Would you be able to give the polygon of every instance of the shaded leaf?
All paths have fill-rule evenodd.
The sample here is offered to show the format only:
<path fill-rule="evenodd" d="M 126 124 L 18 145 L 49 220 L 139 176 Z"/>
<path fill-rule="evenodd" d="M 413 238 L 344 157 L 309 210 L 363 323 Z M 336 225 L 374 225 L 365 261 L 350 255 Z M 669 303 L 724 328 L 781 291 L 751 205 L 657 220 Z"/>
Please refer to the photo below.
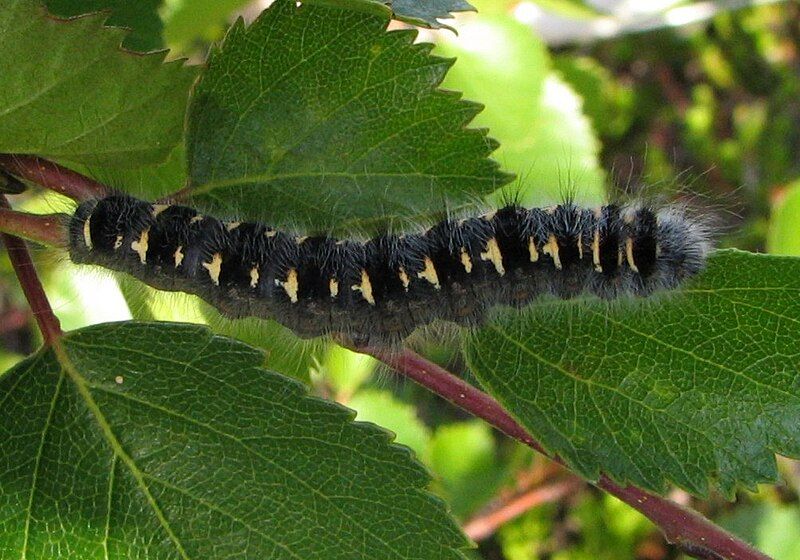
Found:
<path fill-rule="evenodd" d="M 44 0 L 49 12 L 60 17 L 72 17 L 89 13 L 103 11 L 109 12 L 105 25 L 127 28 L 131 30 L 129 35 L 123 41 L 123 47 L 136 51 L 147 52 L 163 48 L 164 44 L 161 34 L 163 26 L 158 11 L 164 0 Z"/>
<path fill-rule="evenodd" d="M 738 484 L 748 486 L 777 478 L 774 453 L 800 457 L 800 339 L 796 336 L 800 313 L 800 260 L 723 250 L 713 257 L 705 274 L 682 291 L 635 302 L 580 302 L 546 301 L 520 314 L 510 314 L 476 333 L 467 348 L 468 359 L 481 383 L 549 450 L 558 455 L 584 476 L 595 480 L 600 472 L 660 492 L 669 480 L 697 494 L 706 494 L 710 483 L 729 496 Z"/>
<path fill-rule="evenodd" d="M 29 0 L 9 0 L 0 11 L 0 66 L 3 70 L 3 86 L 0 90 L 0 152 L 29 153 L 91 165 L 130 166 L 163 161 L 182 137 L 184 113 L 189 88 L 195 72 L 179 63 L 162 64 L 164 54 L 139 55 L 123 51 L 118 47 L 126 34 L 124 30 L 102 27 L 108 14 L 96 14 L 66 21 L 47 16 L 44 9 Z"/>
<path fill-rule="evenodd" d="M 0 378 L 0 557 L 58 558 L 337 558 L 458 559 L 466 541 L 440 504 L 424 490 L 429 477 L 402 447 L 389 445 L 388 434 L 369 425 L 352 423 L 352 413 L 337 405 L 306 396 L 299 384 L 260 368 L 261 354 L 239 342 L 214 336 L 205 328 L 183 325 L 121 323 L 101 325 L 70 333 L 55 347 L 32 356 Z"/>
<path fill-rule="evenodd" d="M 485 137 L 485 131 L 464 129 L 480 107 L 458 99 L 460 95 L 436 90 L 451 62 L 428 55 L 430 45 L 413 45 L 414 31 L 385 32 L 387 20 L 364 13 L 317 6 L 295 6 L 293 2 L 279 0 L 247 29 L 240 21 L 231 28 L 220 48 L 212 50 L 207 70 L 194 91 L 189 113 L 188 155 L 190 183 L 195 201 L 252 218 L 296 221 L 300 218 L 314 225 L 343 227 L 345 219 L 361 224 L 376 218 L 404 217 L 444 210 L 444 199 L 452 205 L 466 204 L 509 180 L 487 156 L 497 144 Z"/>
<path fill-rule="evenodd" d="M 464 0 L 392 0 L 389 4 L 396 18 L 411 23 L 433 28 L 448 27 L 440 23 L 438 19 L 452 17 L 454 12 L 476 11 L 472 5 Z"/>

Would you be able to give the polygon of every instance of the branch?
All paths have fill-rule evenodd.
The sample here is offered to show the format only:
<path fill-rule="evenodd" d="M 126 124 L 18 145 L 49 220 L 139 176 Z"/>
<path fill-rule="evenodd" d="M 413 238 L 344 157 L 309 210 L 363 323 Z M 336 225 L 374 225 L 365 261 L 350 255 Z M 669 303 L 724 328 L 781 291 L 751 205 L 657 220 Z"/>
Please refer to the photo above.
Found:
<path fill-rule="evenodd" d="M 668 542 L 674 545 L 687 555 L 703 560 L 771 560 L 767 556 L 714 524 L 698 513 L 671 501 L 633 486 L 620 486 L 603 474 L 594 484 L 642 513 L 658 526 Z M 373 347 L 357 349 L 374 357 L 459 407 L 486 421 L 497 429 L 529 446 L 559 463 L 564 464 L 561 459 L 551 455 L 491 397 L 440 367 L 428 361 L 410 350 L 395 351 Z"/>
<path fill-rule="evenodd" d="M 0 166 L 9 173 L 35 183 L 41 186 L 59 193 L 79 202 L 106 196 L 109 191 L 108 187 L 83 175 L 42 158 L 35 156 L 4 154 L 0 154 Z"/>
<path fill-rule="evenodd" d="M 3 232 L 0 236 L 7 249 L 11 262 L 33 314 L 36 319 L 46 345 L 51 345 L 61 337 L 62 333 L 58 319 L 54 314 L 41 284 L 25 241 L 13 235 Z M 0 195 L 0 209 L 8 210 L 9 206 L 5 196 Z"/>
<path fill-rule="evenodd" d="M 465 524 L 463 530 L 468 537 L 475 541 L 482 540 L 492 535 L 499 527 L 529 510 L 540 505 L 557 501 L 576 490 L 584 483 L 575 477 L 564 480 L 558 481 L 551 484 L 537 487 L 513 498 L 488 513 L 474 518 Z"/>
<path fill-rule="evenodd" d="M 45 246 L 66 247 L 66 224 L 69 217 L 65 214 L 58 214 L 38 215 L 15 211 L 5 207 L 0 206 L 0 232 L 17 236 L 39 243 Z"/>

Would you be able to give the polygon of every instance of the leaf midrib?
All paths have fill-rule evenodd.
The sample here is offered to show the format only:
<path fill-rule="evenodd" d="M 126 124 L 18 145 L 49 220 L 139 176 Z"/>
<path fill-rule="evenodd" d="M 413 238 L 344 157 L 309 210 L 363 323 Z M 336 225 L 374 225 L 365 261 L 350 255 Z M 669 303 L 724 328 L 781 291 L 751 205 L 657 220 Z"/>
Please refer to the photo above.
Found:
<path fill-rule="evenodd" d="M 164 513 L 152 494 L 144 478 L 144 474 L 129 454 L 123 449 L 110 424 L 92 396 L 83 377 L 72 362 L 62 344 L 62 340 L 57 340 L 53 343 L 52 348 L 57 360 L 62 365 L 62 370 L 72 381 L 86 405 L 98 423 L 105 438 L 111 447 L 115 456 L 119 457 L 128 468 L 157 518 L 159 523 L 175 546 L 182 560 L 191 560 L 171 526 Z"/>

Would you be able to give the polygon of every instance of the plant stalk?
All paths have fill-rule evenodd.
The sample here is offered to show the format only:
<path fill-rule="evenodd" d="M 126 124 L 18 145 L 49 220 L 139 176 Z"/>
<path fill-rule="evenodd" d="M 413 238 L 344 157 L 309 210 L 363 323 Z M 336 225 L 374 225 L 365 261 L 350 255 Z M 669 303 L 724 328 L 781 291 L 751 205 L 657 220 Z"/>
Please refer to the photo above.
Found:
<path fill-rule="evenodd" d="M 593 484 L 631 506 L 647 517 L 661 530 L 667 541 L 689 556 L 702 560 L 771 560 L 767 556 L 713 523 L 697 512 L 637 487 L 619 485 L 606 476 L 602 475 Z M 378 359 L 402 374 L 461 408 L 484 420 L 502 432 L 563 465 L 563 460 L 549 453 L 491 397 L 447 371 L 409 350 L 395 351 L 374 347 L 356 349 Z"/>

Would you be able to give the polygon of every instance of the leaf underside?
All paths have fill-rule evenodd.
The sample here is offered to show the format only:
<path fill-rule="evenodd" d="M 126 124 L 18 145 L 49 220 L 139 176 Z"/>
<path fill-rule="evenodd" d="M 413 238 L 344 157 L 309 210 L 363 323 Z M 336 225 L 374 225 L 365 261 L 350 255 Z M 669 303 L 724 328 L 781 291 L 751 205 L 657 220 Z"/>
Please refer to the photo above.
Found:
<path fill-rule="evenodd" d="M 300 384 L 260 368 L 262 354 L 239 342 L 214 336 L 203 327 L 176 324 L 123 323 L 100 325 L 67 334 L 55 350 L 45 350 L 19 364 L 0 379 L 0 558 L 221 558 L 461 559 L 465 540 L 441 503 L 425 491 L 429 476 L 405 449 L 390 443 L 390 435 L 372 425 L 352 422 L 353 413 L 335 404 L 308 397 Z"/>
<path fill-rule="evenodd" d="M 753 487 L 756 483 L 776 480 L 777 474 L 774 453 L 800 457 L 800 339 L 796 336 L 800 317 L 800 260 L 722 250 L 712 258 L 707 273 L 680 292 L 634 302 L 545 302 L 519 314 L 506 314 L 474 335 L 467 345 L 468 360 L 483 385 L 546 447 L 587 478 L 596 479 L 599 472 L 657 491 L 663 491 L 668 480 L 702 496 L 713 486 L 730 496 L 738 485 Z"/>
<path fill-rule="evenodd" d="M 405 219 L 444 210 L 446 204 L 463 206 L 510 180 L 488 156 L 497 145 L 483 131 L 465 128 L 481 107 L 459 99 L 459 94 L 435 90 L 452 62 L 429 55 L 430 45 L 412 43 L 415 31 L 385 32 L 387 20 L 369 14 L 314 5 L 295 6 L 294 2 L 279 0 L 246 29 L 241 21 L 232 26 L 221 46 L 211 52 L 207 70 L 195 88 L 189 110 L 187 151 L 192 199 L 198 203 L 248 218 L 297 223 L 323 228 L 359 226 L 377 220 Z"/>

